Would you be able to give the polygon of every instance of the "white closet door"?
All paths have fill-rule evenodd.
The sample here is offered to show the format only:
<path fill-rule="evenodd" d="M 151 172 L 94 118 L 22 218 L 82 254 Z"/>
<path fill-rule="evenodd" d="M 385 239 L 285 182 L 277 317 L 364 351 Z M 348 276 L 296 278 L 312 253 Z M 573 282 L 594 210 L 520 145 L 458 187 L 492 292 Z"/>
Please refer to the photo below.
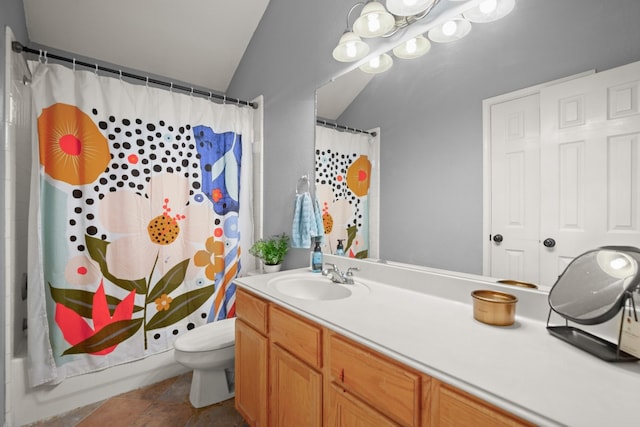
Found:
<path fill-rule="evenodd" d="M 639 107 L 640 63 L 635 63 L 546 88 L 541 91 L 541 215 L 540 238 L 545 244 L 540 251 L 540 283 L 550 287 L 573 258 L 588 250 L 605 245 L 619 245 L 640 246 L 640 113 Z"/>
<path fill-rule="evenodd" d="M 540 136 L 539 96 L 537 93 L 490 106 L 491 108 L 491 136 L 491 273 L 493 277 L 537 283 L 539 279 L 539 183 L 538 179 L 540 164 L 539 154 Z"/>

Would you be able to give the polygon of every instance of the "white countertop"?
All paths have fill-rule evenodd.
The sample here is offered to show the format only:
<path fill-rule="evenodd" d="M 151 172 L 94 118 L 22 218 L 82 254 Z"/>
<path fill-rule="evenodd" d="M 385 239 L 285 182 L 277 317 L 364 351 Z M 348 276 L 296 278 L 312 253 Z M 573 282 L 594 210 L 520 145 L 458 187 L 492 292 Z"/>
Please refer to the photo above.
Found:
<path fill-rule="evenodd" d="M 242 287 L 422 372 L 469 392 L 512 413 L 539 425 L 555 425 L 586 426 L 640 425 L 640 363 L 608 363 L 552 336 L 545 330 L 548 308 L 546 293 L 541 291 L 497 285 L 494 279 L 437 270 L 378 264 L 345 258 L 329 257 L 324 261 L 335 262 L 344 271 L 347 266 L 359 266 L 356 277 L 370 289 L 363 294 L 336 300 L 302 300 L 279 293 L 266 283 L 275 277 L 301 274 L 316 278 L 322 276 L 307 269 L 290 270 L 274 274 L 237 278 L 234 283 Z M 494 327 L 474 320 L 470 292 L 475 289 L 496 289 L 515 294 L 518 298 L 515 324 L 508 327 Z M 606 327 L 615 330 L 615 321 Z M 580 327 L 592 333 L 599 332 Z"/>

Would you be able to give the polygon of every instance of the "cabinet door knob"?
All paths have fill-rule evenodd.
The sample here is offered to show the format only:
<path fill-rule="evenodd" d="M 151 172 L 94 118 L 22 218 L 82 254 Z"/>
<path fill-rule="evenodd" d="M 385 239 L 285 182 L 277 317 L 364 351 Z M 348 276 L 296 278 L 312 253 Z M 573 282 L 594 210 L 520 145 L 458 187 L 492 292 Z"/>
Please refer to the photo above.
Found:
<path fill-rule="evenodd" d="M 497 234 L 493 236 L 493 240 L 495 243 L 499 243 L 503 241 L 503 236 L 501 234 Z"/>
<path fill-rule="evenodd" d="M 548 248 L 552 248 L 556 245 L 556 241 L 552 238 L 547 238 L 543 241 L 543 245 Z"/>

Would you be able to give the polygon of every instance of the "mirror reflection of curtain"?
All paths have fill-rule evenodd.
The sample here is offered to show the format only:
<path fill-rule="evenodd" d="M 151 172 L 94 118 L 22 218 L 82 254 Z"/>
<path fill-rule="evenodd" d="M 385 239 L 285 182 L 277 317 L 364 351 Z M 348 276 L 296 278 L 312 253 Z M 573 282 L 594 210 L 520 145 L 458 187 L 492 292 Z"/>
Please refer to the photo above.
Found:
<path fill-rule="evenodd" d="M 338 241 L 342 239 L 346 256 L 360 258 L 370 257 L 371 188 L 373 164 L 376 154 L 373 137 L 366 134 L 345 132 L 322 126 L 316 126 L 315 171 L 316 196 L 318 200 L 324 226 L 325 236 L 323 247 L 324 252 L 335 253 Z"/>
<path fill-rule="evenodd" d="M 29 292 L 29 378 L 31 385 L 59 382 L 70 376 L 103 369 L 172 349 L 176 337 L 195 327 L 235 315 L 235 278 L 241 269 L 241 258 L 251 243 L 253 226 L 250 205 L 252 155 L 253 109 L 231 105 L 219 105 L 204 99 L 109 78 L 90 71 L 74 71 L 59 65 L 31 63 L 34 72 L 32 86 L 35 128 L 32 179 Z"/>

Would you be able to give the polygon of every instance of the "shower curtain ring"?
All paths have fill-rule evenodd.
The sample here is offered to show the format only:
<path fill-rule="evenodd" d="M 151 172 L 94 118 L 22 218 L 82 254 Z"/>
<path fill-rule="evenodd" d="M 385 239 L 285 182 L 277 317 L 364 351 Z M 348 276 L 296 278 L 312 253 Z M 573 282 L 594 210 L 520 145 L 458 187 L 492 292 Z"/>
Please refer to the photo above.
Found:
<path fill-rule="evenodd" d="M 173 86 L 173 82 L 170 82 L 170 91 L 172 94 Z"/>
<path fill-rule="evenodd" d="M 72 60 L 73 64 L 73 71 L 76 71 L 76 60 L 75 56 Z"/>
<path fill-rule="evenodd" d="M 43 52 L 42 49 L 39 49 L 39 53 L 38 62 L 42 63 L 42 56 Z"/>
<path fill-rule="evenodd" d="M 48 53 L 45 49 L 44 54 L 44 63 L 47 64 L 48 64 L 48 57 L 47 55 Z"/>
<path fill-rule="evenodd" d="M 190 96 L 192 97 L 194 92 L 194 88 L 192 87 L 191 87 Z"/>
<path fill-rule="evenodd" d="M 226 105 L 226 95 L 227 94 L 223 95 L 223 105 Z"/>
<path fill-rule="evenodd" d="M 146 82 L 145 84 L 148 89 L 149 80 L 149 78 L 147 75 L 146 77 Z"/>
<path fill-rule="evenodd" d="M 119 78 L 121 82 L 122 80 L 122 72 L 123 71 L 119 70 Z"/>
<path fill-rule="evenodd" d="M 212 92 L 210 90 L 209 92 L 209 96 L 208 100 L 211 101 L 212 96 Z"/>
<path fill-rule="evenodd" d="M 93 65 L 95 65 L 95 75 L 98 76 L 98 65 L 97 63 Z"/>

